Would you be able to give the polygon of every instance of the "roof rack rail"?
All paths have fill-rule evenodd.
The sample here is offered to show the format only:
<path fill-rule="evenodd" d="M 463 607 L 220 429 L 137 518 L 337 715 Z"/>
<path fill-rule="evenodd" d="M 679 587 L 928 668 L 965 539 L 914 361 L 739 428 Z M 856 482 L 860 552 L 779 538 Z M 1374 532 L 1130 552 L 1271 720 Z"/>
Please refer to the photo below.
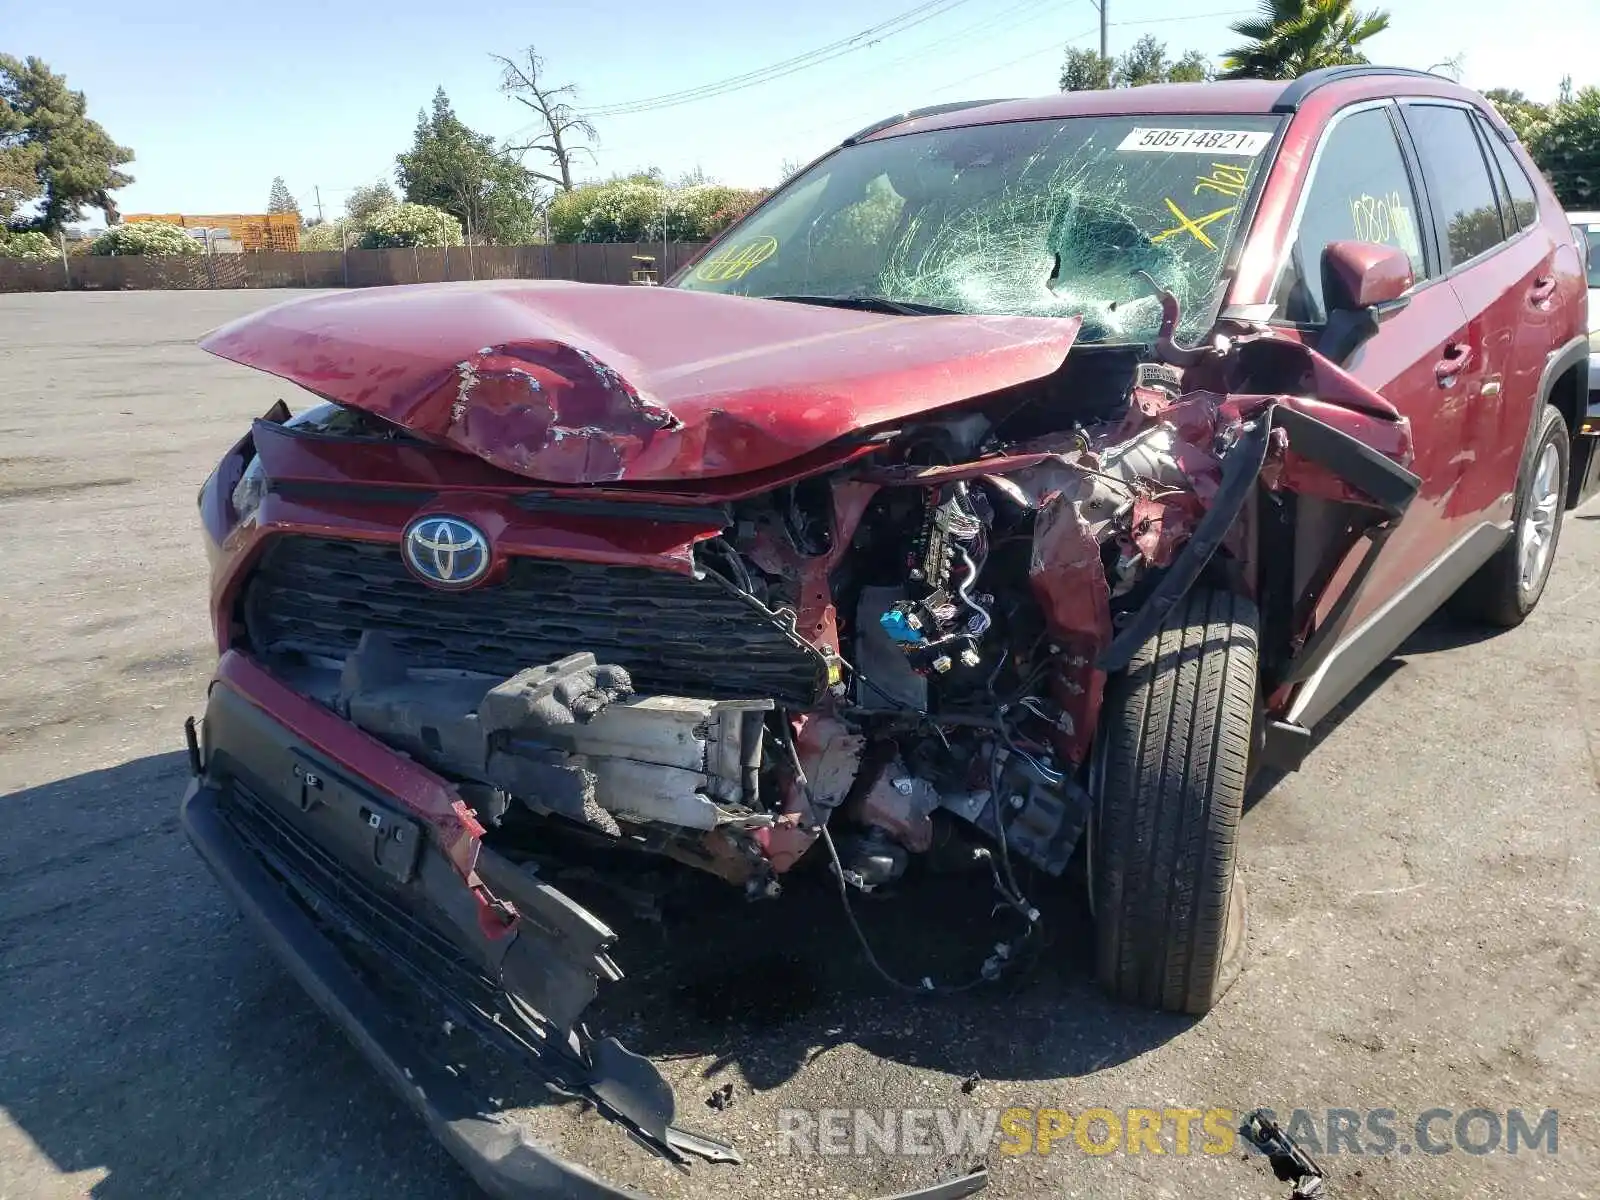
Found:
<path fill-rule="evenodd" d="M 868 137 L 906 121 L 1004 102 L 1013 98 L 994 98 L 990 99 L 950 102 L 913 109 L 876 122 L 858 131 L 842 141 L 840 146 L 850 146 Z"/>
<path fill-rule="evenodd" d="M 1450 81 L 1444 77 L 1425 71 L 1411 68 L 1362 65 L 1350 65 L 1322 68 L 1311 71 L 1290 82 L 1273 106 L 1274 113 L 1290 113 L 1296 111 L 1311 93 L 1324 85 L 1344 80 L 1369 76 L 1399 76 Z"/>

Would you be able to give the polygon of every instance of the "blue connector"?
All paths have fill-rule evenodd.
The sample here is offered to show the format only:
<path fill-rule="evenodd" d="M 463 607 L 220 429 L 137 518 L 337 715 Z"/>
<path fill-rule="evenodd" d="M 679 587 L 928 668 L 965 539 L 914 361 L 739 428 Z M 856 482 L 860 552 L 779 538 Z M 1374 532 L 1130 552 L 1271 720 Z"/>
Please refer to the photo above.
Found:
<path fill-rule="evenodd" d="M 907 614 L 898 610 L 892 609 L 883 613 L 880 618 L 880 623 L 885 632 L 892 641 L 906 645 L 919 645 L 925 642 L 923 634 L 908 623 Z"/>

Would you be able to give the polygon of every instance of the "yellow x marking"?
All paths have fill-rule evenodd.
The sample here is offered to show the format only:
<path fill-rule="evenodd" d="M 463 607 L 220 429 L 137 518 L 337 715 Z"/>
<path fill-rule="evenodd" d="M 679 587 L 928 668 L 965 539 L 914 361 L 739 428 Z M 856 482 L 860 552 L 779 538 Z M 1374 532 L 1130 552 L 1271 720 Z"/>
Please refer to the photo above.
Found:
<path fill-rule="evenodd" d="M 1171 198 L 1166 198 L 1165 203 L 1180 223 L 1176 226 L 1152 237 L 1152 242 L 1160 242 L 1177 234 L 1188 232 L 1209 249 L 1214 251 L 1218 248 L 1204 232 L 1205 227 L 1219 219 L 1231 214 L 1238 208 L 1237 204 L 1193 219 L 1185 214 Z"/>

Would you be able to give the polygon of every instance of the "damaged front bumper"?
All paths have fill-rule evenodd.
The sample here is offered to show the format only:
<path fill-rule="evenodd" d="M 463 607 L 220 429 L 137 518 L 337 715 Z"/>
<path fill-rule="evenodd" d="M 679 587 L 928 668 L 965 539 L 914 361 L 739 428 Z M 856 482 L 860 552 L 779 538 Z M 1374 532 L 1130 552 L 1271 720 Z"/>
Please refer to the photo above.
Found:
<path fill-rule="evenodd" d="M 607 952 L 614 934 L 580 905 L 478 845 L 469 859 L 414 798 L 430 775 L 329 714 L 299 707 L 281 684 L 245 658 L 226 656 L 208 701 L 203 738 L 191 734 L 193 778 L 182 800 L 185 833 L 232 898 L 307 991 L 487 1193 L 506 1198 L 637 1196 L 550 1152 L 474 1094 L 459 1075 L 434 1058 L 371 969 L 381 959 L 387 980 L 402 979 L 439 1024 L 452 1019 L 517 1057 L 552 1095 L 587 1102 L 642 1145 L 681 1167 L 693 1156 L 715 1163 L 738 1163 L 732 1148 L 675 1127 L 673 1092 L 654 1066 L 611 1038 L 591 1038 L 578 1019 L 601 980 L 621 977 Z M 982 1190 L 987 1176 L 979 1170 L 906 1195 L 906 1200 L 952 1200 Z M 285 705 L 284 721 L 274 714 L 274 701 Z"/>

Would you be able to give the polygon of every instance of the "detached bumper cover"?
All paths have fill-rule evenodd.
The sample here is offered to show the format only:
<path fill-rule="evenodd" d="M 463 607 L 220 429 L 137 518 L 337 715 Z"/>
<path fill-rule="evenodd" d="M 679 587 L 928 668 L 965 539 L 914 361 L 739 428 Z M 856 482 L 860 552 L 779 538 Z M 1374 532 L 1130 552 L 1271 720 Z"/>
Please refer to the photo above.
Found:
<path fill-rule="evenodd" d="M 372 1065 L 488 1194 L 508 1200 L 536 1197 L 610 1198 L 640 1195 L 612 1187 L 580 1167 L 556 1157 L 530 1142 L 516 1127 L 481 1113 L 463 1088 L 413 1047 L 404 1029 L 392 1022 L 384 1007 L 331 942 L 254 855 L 246 849 L 220 814 L 221 790 L 196 779 L 184 795 L 182 819 L 186 834 L 233 900 L 313 999 L 346 1033 Z"/>
<path fill-rule="evenodd" d="M 492 1012 L 495 977 L 511 981 L 563 1016 L 541 1054 L 505 1047 L 538 1078 L 589 1102 L 637 1140 L 676 1162 L 690 1154 L 725 1164 L 739 1161 L 727 1148 L 672 1127 L 674 1097 L 652 1064 L 608 1038 L 563 1045 L 565 1029 L 608 966 L 609 930 L 553 889 L 522 881 L 516 901 L 524 916 L 517 937 L 482 940 L 472 916 L 477 904 L 444 850 L 421 833 L 405 806 L 317 744 L 347 725 L 324 710 L 328 728 L 300 738 L 251 699 L 235 671 L 233 684 L 214 684 L 207 712 L 204 757 L 182 800 L 184 832 L 237 905 L 311 996 L 488 1194 L 503 1199 L 649 1197 L 618 1188 L 532 1142 L 522 1129 L 491 1111 L 455 1076 L 444 1070 L 348 951 L 346 936 L 402 966 L 420 999 L 447 1014 Z M 981 1170 L 907 1195 L 904 1200 L 955 1200 L 983 1189 L 987 1177 Z M 294 784 L 304 788 L 309 770 L 317 798 L 294 797 Z"/>

